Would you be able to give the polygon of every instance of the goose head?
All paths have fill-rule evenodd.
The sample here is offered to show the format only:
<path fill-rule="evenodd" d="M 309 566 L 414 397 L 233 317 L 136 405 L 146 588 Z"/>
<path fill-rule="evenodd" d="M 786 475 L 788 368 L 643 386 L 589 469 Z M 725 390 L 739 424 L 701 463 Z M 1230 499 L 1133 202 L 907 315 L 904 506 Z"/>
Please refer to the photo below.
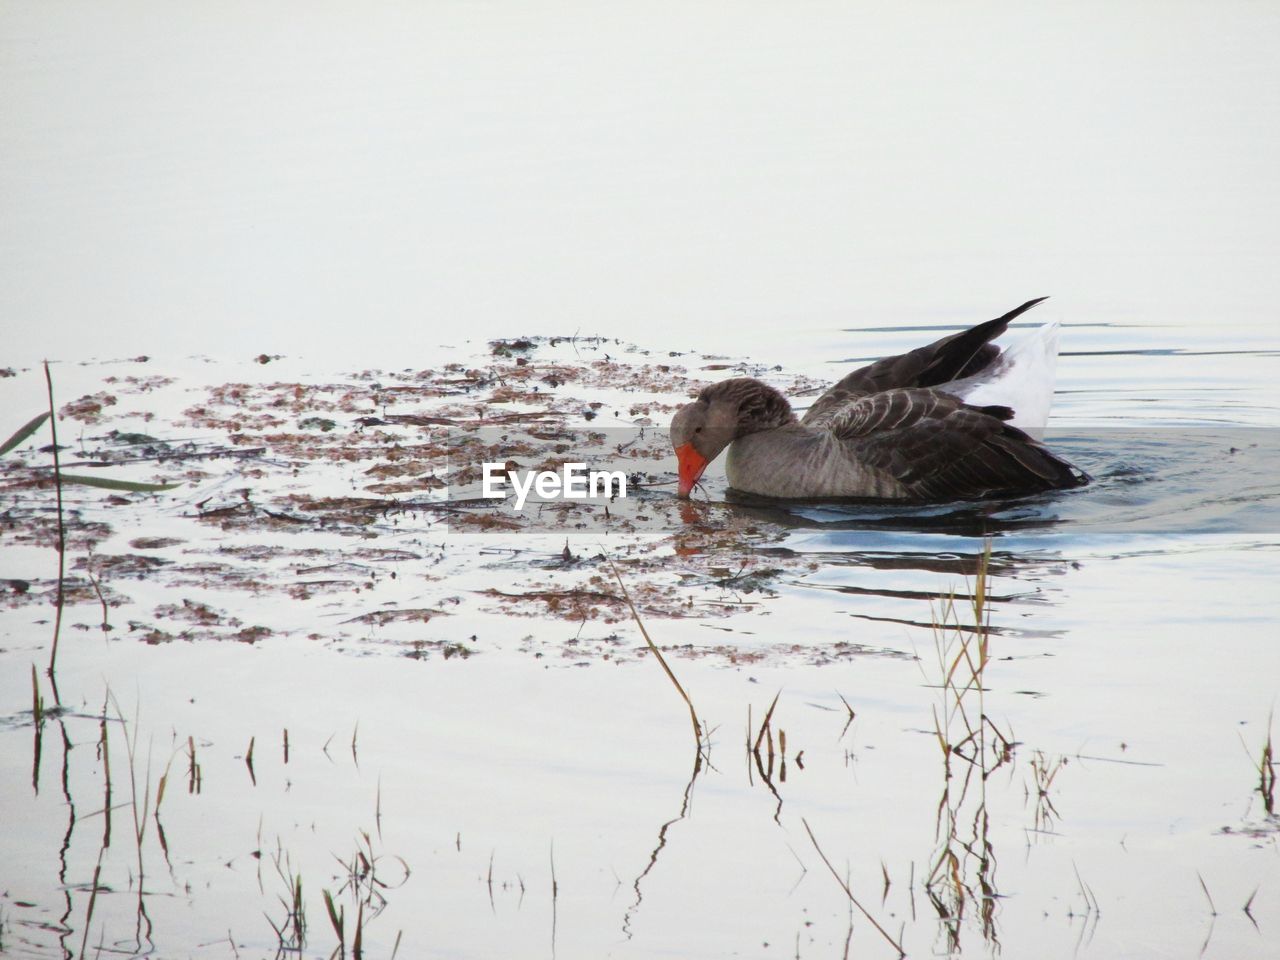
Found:
<path fill-rule="evenodd" d="M 695 400 L 678 409 L 670 426 L 670 438 L 677 457 L 679 469 L 678 495 L 686 499 L 706 468 L 733 440 L 751 433 L 783 426 L 796 420 L 788 402 L 777 390 L 753 378 L 735 378 L 703 389 Z"/>

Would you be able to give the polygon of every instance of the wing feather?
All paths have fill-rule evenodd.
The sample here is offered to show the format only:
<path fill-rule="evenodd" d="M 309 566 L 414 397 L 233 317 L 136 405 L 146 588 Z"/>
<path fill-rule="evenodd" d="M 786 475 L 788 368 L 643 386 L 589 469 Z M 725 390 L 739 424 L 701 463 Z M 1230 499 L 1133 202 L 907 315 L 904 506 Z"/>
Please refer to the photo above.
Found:
<path fill-rule="evenodd" d="M 846 403 L 825 427 L 858 463 L 892 480 L 909 497 L 928 500 L 966 499 L 1014 492 L 1023 493 L 1081 485 L 1088 478 L 1022 431 L 1005 422 L 1007 409 L 973 407 L 942 391 L 924 388 L 883 390 Z"/>
<path fill-rule="evenodd" d="M 818 426 L 837 415 L 842 407 L 864 396 L 892 389 L 931 387 L 973 375 L 984 369 L 1000 355 L 1000 349 L 990 342 L 1004 333 L 1011 321 L 1047 298 L 1042 297 L 1023 304 L 1004 315 L 903 354 L 882 359 L 852 372 L 831 387 L 813 403 L 802 419 L 803 424 Z"/>

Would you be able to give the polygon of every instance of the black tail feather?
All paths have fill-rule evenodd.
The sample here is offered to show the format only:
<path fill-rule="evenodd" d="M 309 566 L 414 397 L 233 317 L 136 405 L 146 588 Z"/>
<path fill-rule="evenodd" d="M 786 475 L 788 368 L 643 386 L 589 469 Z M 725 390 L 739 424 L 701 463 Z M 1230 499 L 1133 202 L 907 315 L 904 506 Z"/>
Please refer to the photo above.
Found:
<path fill-rule="evenodd" d="M 999 349 L 990 342 L 1004 333 L 1010 322 L 1048 297 L 1041 297 L 1026 302 L 1002 316 L 975 326 L 952 337 L 942 345 L 937 354 L 920 375 L 918 385 L 924 387 L 935 386 L 978 373 L 999 356 Z"/>

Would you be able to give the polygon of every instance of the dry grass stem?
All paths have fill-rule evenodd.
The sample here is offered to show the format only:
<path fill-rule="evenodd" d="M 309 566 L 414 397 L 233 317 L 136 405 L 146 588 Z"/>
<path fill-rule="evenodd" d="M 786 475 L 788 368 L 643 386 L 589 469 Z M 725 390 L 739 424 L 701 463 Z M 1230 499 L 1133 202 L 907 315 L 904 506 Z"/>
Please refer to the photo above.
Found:
<path fill-rule="evenodd" d="M 986 786 L 990 774 L 1012 759 L 1013 741 L 996 727 L 985 712 L 985 672 L 991 661 L 988 575 L 991 549 L 989 542 L 979 558 L 968 606 L 973 624 L 963 622 L 953 592 L 932 615 L 940 685 L 940 703 L 933 707 L 934 731 L 943 759 L 944 785 L 937 807 L 935 827 L 939 846 L 923 889 L 946 931 L 948 950 L 959 953 L 964 917 L 971 903 L 976 909 L 984 938 L 998 950 L 995 905 L 999 896 L 996 880 L 996 859 L 990 836 L 990 820 L 987 809 Z M 1046 791 L 1053 774 L 1047 774 Z"/>
<path fill-rule="evenodd" d="M 44 366 L 49 402 L 49 421 L 52 443 L 57 512 L 57 550 L 59 558 L 55 624 L 47 673 L 52 682 L 54 677 L 65 598 L 65 533 L 62 486 L 62 477 L 56 428 L 57 420 L 49 362 L 45 360 Z M 55 702 L 58 702 L 56 681 L 54 684 Z"/>
<path fill-rule="evenodd" d="M 906 953 L 899 940 L 895 940 L 861 904 L 853 894 L 849 886 L 836 870 L 820 846 L 806 819 L 802 818 L 802 823 L 816 851 L 850 901 L 874 927 L 882 936 L 885 940 L 897 950 L 899 957 L 905 957 Z"/>
<path fill-rule="evenodd" d="M 688 707 L 699 756 L 703 754 L 703 740 L 702 727 L 692 701 L 677 678 L 660 650 L 652 640 L 639 614 L 614 562 L 606 556 L 607 561 L 633 617 L 646 643 L 685 702 Z"/>

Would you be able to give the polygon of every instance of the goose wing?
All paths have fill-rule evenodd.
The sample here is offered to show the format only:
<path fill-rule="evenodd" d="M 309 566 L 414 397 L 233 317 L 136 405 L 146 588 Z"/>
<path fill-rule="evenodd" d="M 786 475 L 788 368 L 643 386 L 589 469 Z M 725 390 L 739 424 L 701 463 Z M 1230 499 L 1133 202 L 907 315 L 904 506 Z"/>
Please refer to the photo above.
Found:
<path fill-rule="evenodd" d="M 941 391 L 925 388 L 884 390 L 846 403 L 825 427 L 861 465 L 891 477 L 910 498 L 925 500 L 954 500 L 1016 492 L 1020 494 L 1078 486 L 1088 482 L 1088 477 L 1019 429 L 1007 423 L 1014 411 L 1002 406 L 975 407 Z"/>
<path fill-rule="evenodd" d="M 1011 321 L 1047 298 L 1042 297 L 1027 302 L 1004 315 L 903 354 L 885 358 L 851 372 L 819 397 L 804 415 L 801 423 L 820 427 L 841 413 L 842 408 L 864 396 L 891 389 L 932 387 L 979 373 L 1000 355 L 1000 349 L 991 342 L 1005 332 Z"/>

